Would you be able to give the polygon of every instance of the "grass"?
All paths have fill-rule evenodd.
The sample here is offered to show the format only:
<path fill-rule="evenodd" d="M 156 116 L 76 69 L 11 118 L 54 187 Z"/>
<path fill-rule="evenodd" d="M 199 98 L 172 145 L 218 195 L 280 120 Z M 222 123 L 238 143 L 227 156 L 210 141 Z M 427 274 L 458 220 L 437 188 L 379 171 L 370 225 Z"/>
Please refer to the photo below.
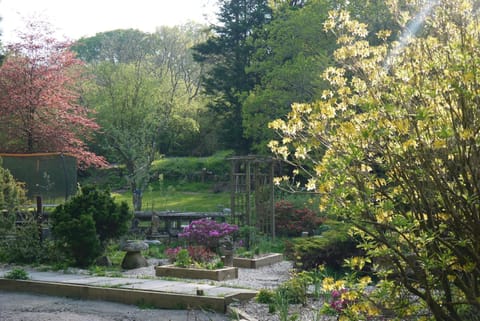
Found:
<path fill-rule="evenodd" d="M 143 210 L 163 210 L 201 212 L 217 212 L 225 207 L 229 207 L 230 199 L 230 193 L 213 193 L 210 191 L 180 191 L 172 190 L 168 191 L 162 190 L 149 190 L 144 193 L 143 198 Z M 112 193 L 115 200 L 120 202 L 125 201 L 131 208 L 132 200 L 132 196 L 131 192 L 126 192 L 121 194 L 117 193 Z"/>

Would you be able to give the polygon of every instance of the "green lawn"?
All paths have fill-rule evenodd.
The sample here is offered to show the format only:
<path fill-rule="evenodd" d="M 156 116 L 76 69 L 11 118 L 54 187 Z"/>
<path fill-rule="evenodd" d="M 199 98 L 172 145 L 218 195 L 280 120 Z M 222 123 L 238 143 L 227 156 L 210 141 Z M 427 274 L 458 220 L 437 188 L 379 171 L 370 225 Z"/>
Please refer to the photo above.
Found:
<path fill-rule="evenodd" d="M 224 193 L 200 192 L 176 191 L 174 192 L 165 191 L 146 191 L 143 196 L 143 210 L 168 210 L 181 211 L 204 212 L 216 212 L 226 207 L 230 207 L 230 193 Z M 126 192 L 122 194 L 113 193 L 114 198 L 118 201 L 125 201 L 132 208 L 132 196 L 131 192 Z"/>

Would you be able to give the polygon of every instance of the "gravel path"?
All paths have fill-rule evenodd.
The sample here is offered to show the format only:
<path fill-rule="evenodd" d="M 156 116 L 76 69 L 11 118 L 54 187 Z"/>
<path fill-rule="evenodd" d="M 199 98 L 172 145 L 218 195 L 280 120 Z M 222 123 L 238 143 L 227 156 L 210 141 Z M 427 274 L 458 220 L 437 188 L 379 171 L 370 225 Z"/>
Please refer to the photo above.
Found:
<path fill-rule="evenodd" d="M 0 320 L 3 321 L 155 321 L 159 320 L 166 321 L 226 321 L 231 319 L 227 316 L 222 314 L 199 311 L 141 309 L 135 306 L 114 303 L 108 302 L 75 300 L 50 296 L 37 295 L 20 293 L 4 292 L 0 291 Z"/>
<path fill-rule="evenodd" d="M 143 310 L 137 307 L 108 302 L 74 300 L 70 299 L 38 295 L 4 292 L 0 291 L 0 321 L 54 321 L 58 320 L 71 321 L 152 321 L 156 320 L 169 321 L 228 321 L 232 320 L 230 316 L 222 314 L 199 311 L 165 310 Z M 241 287 L 259 290 L 264 288 L 273 289 L 289 279 L 292 266 L 291 262 L 284 261 L 279 263 L 257 269 L 239 269 L 239 275 L 238 279 L 216 282 L 217 284 L 235 287 Z M 263 321 L 279 321 L 278 314 L 269 312 L 266 304 L 258 304 L 253 300 L 231 304 L 231 306 L 237 308 L 246 313 L 254 320 Z M 335 320 L 330 318 L 317 315 L 319 302 L 304 306 L 294 305 L 290 306 L 290 315 L 297 314 L 297 321 L 312 321 Z M 164 264 L 164 261 L 151 259 L 148 267 L 125 271 L 124 275 L 130 277 L 155 277 L 155 272 L 153 266 L 157 264 Z M 88 273 L 88 271 L 75 269 L 71 269 L 68 273 Z M 210 280 L 201 281 L 197 280 L 190 280 L 194 282 L 215 282 Z"/>
<path fill-rule="evenodd" d="M 145 310 L 138 307 L 108 302 L 74 300 L 70 299 L 32 294 L 5 292 L 0 291 L 0 321 L 52 321 L 56 320 L 73 321 L 151 321 L 155 320 L 176 321 L 223 321 L 232 320 L 229 316 L 217 313 L 210 313 L 203 311 L 161 310 Z M 239 278 L 215 283 L 229 286 L 255 289 L 268 288 L 274 288 L 289 278 L 289 271 L 292 266 L 290 262 L 283 262 L 258 269 L 239 269 Z M 124 271 L 124 276 L 133 277 L 155 277 L 154 265 L 165 264 L 163 260 L 150 259 L 148 267 Z M 88 274 L 87 270 L 69 269 L 68 273 Z M 191 282 L 199 282 L 197 279 Z M 263 320 L 261 317 L 256 320 Z M 209 280 L 204 282 L 214 282 Z"/>

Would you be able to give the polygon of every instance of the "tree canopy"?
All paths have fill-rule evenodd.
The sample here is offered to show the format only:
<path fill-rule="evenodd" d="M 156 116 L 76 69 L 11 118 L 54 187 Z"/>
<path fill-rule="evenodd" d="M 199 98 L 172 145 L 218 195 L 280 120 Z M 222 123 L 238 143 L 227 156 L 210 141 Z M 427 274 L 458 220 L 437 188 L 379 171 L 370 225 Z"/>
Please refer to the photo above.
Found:
<path fill-rule="evenodd" d="M 255 37 L 257 30 L 267 23 L 271 18 L 271 11 L 267 0 L 225 0 L 221 2 L 217 25 L 212 26 L 212 34 L 207 41 L 194 47 L 194 60 L 205 64 L 209 67 L 204 74 L 202 84 L 207 97 L 211 98 L 209 106 L 217 116 L 218 123 L 222 130 L 225 143 L 231 148 L 246 153 L 250 147 L 250 142 L 243 136 L 242 115 L 242 102 L 246 93 L 257 83 L 253 73 L 248 74 L 245 69 L 249 65 L 254 48 L 251 39 Z"/>
<path fill-rule="evenodd" d="M 355 225 L 355 234 L 359 236 L 379 282 L 369 295 L 355 297 L 359 300 L 344 311 L 346 318 L 359 319 L 366 314 L 393 311 L 398 318 L 418 317 L 427 310 L 437 320 L 470 320 L 479 314 L 480 281 L 479 240 L 480 221 L 479 210 L 480 109 L 478 97 L 480 92 L 479 53 L 480 26 L 476 1 L 468 0 L 445 0 L 436 2 L 419 2 L 419 6 L 399 2 L 391 6 L 405 32 L 394 43 L 387 42 L 392 33 L 386 29 L 376 32 L 377 41 L 369 43 L 367 26 L 353 19 L 347 11 L 331 11 L 324 27 L 336 33 L 339 47 L 335 53 L 336 65 L 326 69 L 323 76 L 331 85 L 322 98 L 310 104 L 293 104 L 287 120 L 276 120 L 270 125 L 282 135 L 281 140 L 271 142 L 270 146 L 279 156 L 308 170 L 304 174 L 310 178 L 305 188 L 320 194 L 321 209 Z M 356 258 L 350 264 L 359 266 L 360 259 Z M 360 283 L 369 284 L 364 278 Z"/>
<path fill-rule="evenodd" d="M 19 153 L 48 152 L 63 152 L 73 154 L 79 161 L 81 166 L 101 166 L 106 164 L 104 159 L 89 151 L 85 142 L 99 127 L 90 116 L 87 109 L 79 104 L 79 82 L 85 80 L 81 61 L 75 58 L 68 42 L 55 39 L 47 23 L 33 21 L 28 23 L 27 31 L 19 34 L 19 42 L 6 46 L 6 57 L 0 69 L 0 122 L 2 129 L 0 136 L 1 143 L 0 151 L 5 152 Z"/>
<path fill-rule="evenodd" d="M 325 89 L 325 83 L 321 77 L 321 73 L 332 61 L 331 55 L 336 45 L 334 36 L 323 31 L 323 24 L 327 17 L 328 11 L 334 7 L 331 1 L 316 0 L 308 2 L 305 6 L 300 8 L 286 4 L 276 9 L 273 14 L 272 20 L 268 25 L 264 26 L 260 35 L 254 42 L 255 50 L 252 56 L 250 66 L 246 68 L 247 73 L 256 75 L 258 81 L 243 103 L 242 110 L 244 133 L 252 142 L 252 149 L 259 153 L 267 153 L 267 142 L 274 138 L 273 131 L 268 129 L 268 123 L 276 118 L 285 116 L 293 102 L 310 102 L 320 97 L 322 89 Z"/>
<path fill-rule="evenodd" d="M 96 111 L 97 119 L 105 130 L 98 137 L 98 147 L 112 160 L 126 165 L 127 175 L 134 198 L 134 209 L 141 209 L 141 194 L 149 179 L 149 168 L 156 155 L 170 152 L 175 148 L 193 138 L 198 131 L 198 114 L 204 103 L 199 92 L 199 79 L 202 71 L 199 65 L 193 62 L 190 49 L 201 38 L 196 34 L 200 32 L 195 24 L 182 27 L 160 28 L 153 35 L 132 30 L 119 30 L 97 35 L 94 37 L 80 40 L 76 46 L 81 57 L 85 57 L 93 77 L 91 81 L 85 84 L 83 98 L 90 108 Z M 130 52 L 131 47 L 138 48 Z"/>

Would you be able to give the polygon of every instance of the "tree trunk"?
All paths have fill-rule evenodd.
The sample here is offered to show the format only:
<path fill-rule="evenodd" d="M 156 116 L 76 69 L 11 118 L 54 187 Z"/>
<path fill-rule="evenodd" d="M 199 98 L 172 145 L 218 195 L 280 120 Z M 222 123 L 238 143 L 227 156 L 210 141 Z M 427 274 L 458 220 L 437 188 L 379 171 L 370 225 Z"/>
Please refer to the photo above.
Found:
<path fill-rule="evenodd" d="M 134 210 L 135 211 L 140 211 L 142 208 L 142 193 L 141 191 L 137 186 L 135 182 L 132 182 L 131 184 L 132 198 L 132 202 Z"/>

